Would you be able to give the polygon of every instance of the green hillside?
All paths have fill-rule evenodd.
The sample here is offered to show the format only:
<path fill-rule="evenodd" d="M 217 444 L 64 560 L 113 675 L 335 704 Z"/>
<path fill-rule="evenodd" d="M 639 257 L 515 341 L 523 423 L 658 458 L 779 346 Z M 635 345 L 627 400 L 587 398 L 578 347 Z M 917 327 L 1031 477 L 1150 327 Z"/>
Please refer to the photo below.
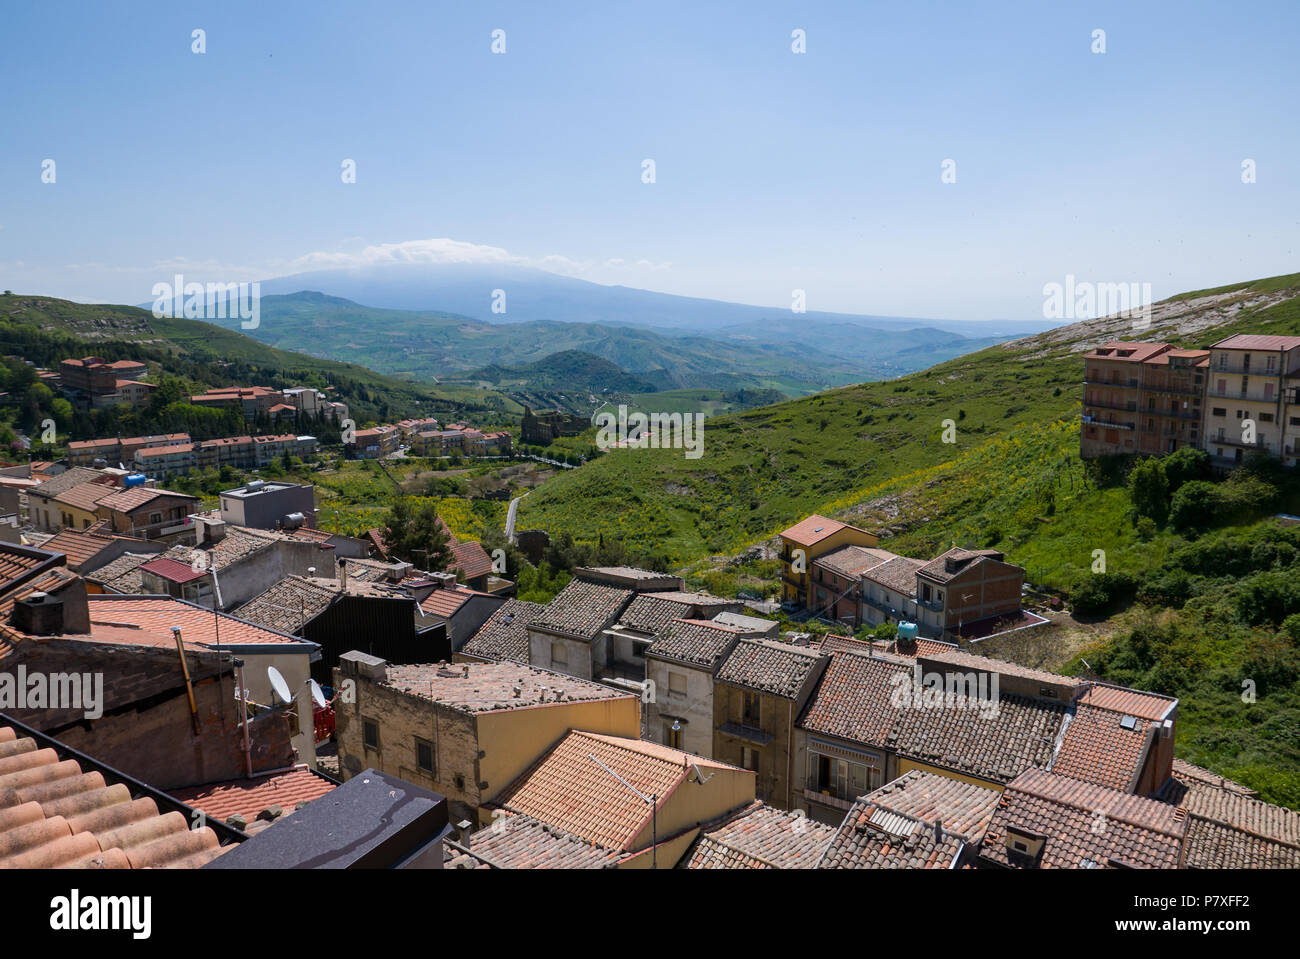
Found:
<path fill-rule="evenodd" d="M 493 365 L 518 370 L 560 352 L 579 351 L 593 354 L 648 382 L 654 388 L 776 389 L 795 397 L 834 385 L 906 372 L 979 344 L 960 336 L 933 330 L 877 331 L 854 328 L 861 345 L 839 338 L 798 336 L 761 338 L 744 331 L 733 336 L 700 336 L 677 331 L 656 331 L 611 323 L 538 321 L 492 324 L 452 313 L 374 308 L 313 291 L 261 298 L 261 325 L 249 334 L 264 343 L 363 364 L 385 373 L 424 379 L 469 375 Z M 545 383 L 531 383 L 538 390 L 550 389 Z M 237 329 L 238 320 L 220 322 Z M 535 372 L 545 378 L 547 371 L 543 367 Z"/>
<path fill-rule="evenodd" d="M 155 383 L 170 375 L 196 390 L 225 385 L 312 386 L 328 391 L 347 405 L 358 423 L 421 413 L 518 415 L 523 408 L 501 393 L 462 387 L 443 389 L 388 376 L 355 364 L 343 363 L 268 346 L 239 332 L 197 320 L 152 317 L 149 311 L 129 306 L 72 303 L 58 298 L 5 294 L 0 296 L 0 355 L 15 356 L 40 366 L 55 367 L 62 358 L 92 354 L 111 360 L 133 358 L 145 361 Z"/>
<path fill-rule="evenodd" d="M 1178 755 L 1251 785 L 1268 800 L 1300 808 L 1300 528 L 1283 528 L 1271 514 L 1300 511 L 1300 480 L 1256 464 L 1218 482 L 1186 482 L 1205 502 L 1171 490 L 1154 519 L 1139 509 L 1123 462 L 1087 464 L 1078 457 L 1082 351 L 1113 338 L 1143 338 L 1203 347 L 1237 331 L 1300 334 L 1300 274 L 1174 297 L 1154 308 L 1149 330 L 1115 319 L 1086 322 L 982 351 L 891 382 L 860 385 L 707 421 L 703 457 L 687 461 L 679 450 L 617 450 L 550 482 L 521 502 L 520 523 L 588 539 L 620 539 L 633 550 L 667 549 L 697 584 L 723 590 L 739 579 L 719 558 L 741 553 L 812 511 L 829 514 L 881 532 L 881 545 L 907 555 L 930 556 L 955 544 L 998 548 L 1027 569 L 1028 582 L 1066 594 L 1076 616 L 1025 639 L 1018 660 L 1180 696 Z M 1092 573 L 1097 549 L 1105 552 L 1106 574 Z M 955 443 L 943 443 L 944 419 L 955 427 Z M 748 563 L 766 576 L 772 590 L 771 563 Z M 1165 516 L 1178 506 L 1179 522 Z"/>

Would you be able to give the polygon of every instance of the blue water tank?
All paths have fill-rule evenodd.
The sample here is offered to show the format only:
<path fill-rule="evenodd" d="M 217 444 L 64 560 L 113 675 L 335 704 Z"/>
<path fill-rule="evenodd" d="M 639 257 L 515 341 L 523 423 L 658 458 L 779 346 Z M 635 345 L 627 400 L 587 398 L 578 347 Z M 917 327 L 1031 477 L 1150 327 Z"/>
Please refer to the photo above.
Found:
<path fill-rule="evenodd" d="M 130 488 L 144 485 L 147 481 L 147 477 L 142 473 L 133 473 L 127 475 L 123 481 L 124 488 Z"/>
<path fill-rule="evenodd" d="M 897 630 L 897 635 L 899 639 L 915 639 L 918 634 L 918 627 L 916 623 L 908 622 L 899 622 Z"/>

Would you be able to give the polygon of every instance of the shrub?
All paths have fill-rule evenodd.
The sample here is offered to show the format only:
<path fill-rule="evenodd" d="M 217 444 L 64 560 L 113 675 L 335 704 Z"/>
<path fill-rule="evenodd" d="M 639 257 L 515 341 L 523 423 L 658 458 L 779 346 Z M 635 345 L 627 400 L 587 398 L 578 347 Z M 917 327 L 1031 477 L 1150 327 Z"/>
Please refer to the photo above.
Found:
<path fill-rule="evenodd" d="M 1121 602 L 1132 598 L 1136 590 L 1136 583 L 1131 575 L 1124 573 L 1101 573 L 1088 575 L 1078 582 L 1070 593 L 1070 601 L 1075 611 L 1089 615 L 1104 613 Z"/>

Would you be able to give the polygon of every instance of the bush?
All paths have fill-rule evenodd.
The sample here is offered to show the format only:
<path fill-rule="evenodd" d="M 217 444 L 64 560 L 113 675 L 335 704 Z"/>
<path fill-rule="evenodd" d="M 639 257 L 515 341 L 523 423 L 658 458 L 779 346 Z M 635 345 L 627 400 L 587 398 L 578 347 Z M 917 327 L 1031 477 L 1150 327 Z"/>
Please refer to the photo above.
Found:
<path fill-rule="evenodd" d="M 1157 525 L 1163 525 L 1168 515 L 1169 505 L 1169 489 L 1163 464 L 1158 458 L 1143 458 L 1135 465 L 1129 476 L 1129 492 L 1131 501 L 1140 516 L 1148 517 Z"/>
<path fill-rule="evenodd" d="M 1207 529 L 1215 522 L 1216 517 L 1223 505 L 1223 499 L 1214 483 L 1196 480 L 1185 483 L 1172 498 L 1169 514 L 1169 519 L 1174 529 L 1183 532 L 1193 532 Z"/>
<path fill-rule="evenodd" d="M 1123 601 L 1132 599 L 1136 591 L 1136 583 L 1131 575 L 1124 573 L 1102 573 L 1085 576 L 1070 592 L 1070 600 L 1074 611 L 1088 615 L 1102 614 Z"/>

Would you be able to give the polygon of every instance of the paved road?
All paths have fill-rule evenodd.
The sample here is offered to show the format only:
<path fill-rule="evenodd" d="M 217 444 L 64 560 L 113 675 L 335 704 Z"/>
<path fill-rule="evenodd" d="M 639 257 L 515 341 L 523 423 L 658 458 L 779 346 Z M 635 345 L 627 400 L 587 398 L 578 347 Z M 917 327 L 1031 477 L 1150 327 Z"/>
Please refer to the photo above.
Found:
<path fill-rule="evenodd" d="M 505 527 L 505 532 L 508 542 L 512 544 L 516 543 L 515 530 L 518 503 L 529 494 L 524 493 L 519 496 L 512 499 L 509 505 Z"/>

